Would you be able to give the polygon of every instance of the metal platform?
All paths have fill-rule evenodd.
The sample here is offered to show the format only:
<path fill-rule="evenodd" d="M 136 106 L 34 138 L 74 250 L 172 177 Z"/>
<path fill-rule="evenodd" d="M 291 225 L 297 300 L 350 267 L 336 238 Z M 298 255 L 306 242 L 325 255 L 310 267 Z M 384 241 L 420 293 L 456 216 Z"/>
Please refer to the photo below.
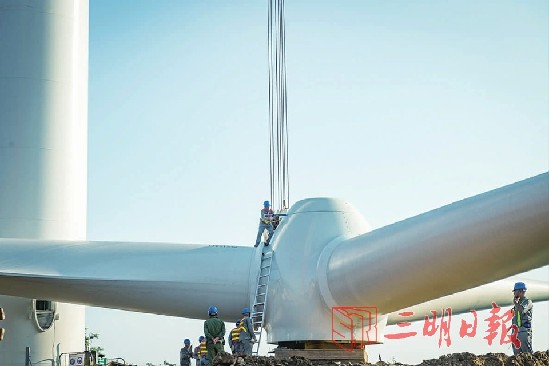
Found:
<path fill-rule="evenodd" d="M 367 363 L 368 359 L 366 351 L 363 349 L 359 349 L 347 350 L 337 347 L 334 349 L 292 349 L 279 347 L 274 350 L 275 358 L 280 359 L 288 359 L 293 356 L 303 357 L 312 360 L 335 360 L 343 362 L 360 363 Z"/>

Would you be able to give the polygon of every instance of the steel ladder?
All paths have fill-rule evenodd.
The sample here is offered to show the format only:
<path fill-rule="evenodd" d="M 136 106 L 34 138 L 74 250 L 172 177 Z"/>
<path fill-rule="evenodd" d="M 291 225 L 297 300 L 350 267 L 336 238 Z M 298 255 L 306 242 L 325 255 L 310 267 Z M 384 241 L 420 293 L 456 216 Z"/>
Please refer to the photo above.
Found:
<path fill-rule="evenodd" d="M 252 350 L 252 355 L 258 355 L 264 323 L 267 300 L 269 277 L 270 277 L 273 251 L 262 252 L 262 256 L 260 264 L 260 270 L 258 274 L 257 286 L 255 296 L 251 317 L 255 335 L 257 340 L 254 344 Z"/>

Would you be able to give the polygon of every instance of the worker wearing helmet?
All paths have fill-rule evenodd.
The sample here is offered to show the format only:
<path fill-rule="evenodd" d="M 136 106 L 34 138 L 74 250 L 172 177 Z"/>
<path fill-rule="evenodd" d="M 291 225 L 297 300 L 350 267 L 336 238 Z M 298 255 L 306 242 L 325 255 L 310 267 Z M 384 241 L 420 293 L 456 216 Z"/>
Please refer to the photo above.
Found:
<path fill-rule="evenodd" d="M 513 342 L 513 351 L 515 355 L 522 352 L 532 353 L 532 330 L 531 326 L 532 320 L 532 314 L 533 304 L 531 300 L 525 297 L 526 287 L 525 283 L 521 282 L 516 282 L 513 289 L 514 297 L 513 317 L 512 324 L 517 327 L 517 338 L 520 342 L 520 346 L 516 348 Z"/>
<path fill-rule="evenodd" d="M 218 318 L 218 310 L 216 306 L 211 306 L 208 310 L 209 319 L 204 322 L 204 332 L 206 339 L 207 356 L 208 356 L 209 365 L 213 365 L 213 360 L 217 354 L 223 351 L 224 340 L 225 332 L 225 325 L 223 321 Z"/>
<path fill-rule="evenodd" d="M 180 366 L 190 366 L 191 359 L 193 358 L 193 350 L 189 339 L 185 339 L 184 342 L 184 346 L 180 351 Z"/>
<path fill-rule="evenodd" d="M 250 317 L 250 310 L 246 306 L 242 311 L 243 318 L 239 321 L 242 328 L 240 335 L 241 352 L 246 355 L 252 355 L 252 346 L 256 341 L 256 339 L 251 318 Z"/>
<path fill-rule="evenodd" d="M 264 207 L 261 211 L 260 219 L 256 241 L 254 247 L 257 247 L 260 243 L 261 237 L 266 229 L 269 234 L 264 246 L 268 246 L 272 236 L 274 232 L 274 228 L 272 222 L 273 216 L 273 212 L 271 208 L 270 210 L 270 205 L 269 201 L 264 201 Z"/>
<path fill-rule="evenodd" d="M 236 322 L 236 326 L 229 333 L 229 334 L 228 338 L 230 347 L 233 354 L 234 355 L 242 353 L 241 349 L 240 334 L 244 328 L 241 324 L 240 320 L 239 318 Z"/>
<path fill-rule="evenodd" d="M 205 366 L 209 366 L 208 358 L 207 356 L 207 352 L 206 337 L 202 336 L 199 337 L 200 347 L 200 354 L 199 352 L 200 365 Z"/>

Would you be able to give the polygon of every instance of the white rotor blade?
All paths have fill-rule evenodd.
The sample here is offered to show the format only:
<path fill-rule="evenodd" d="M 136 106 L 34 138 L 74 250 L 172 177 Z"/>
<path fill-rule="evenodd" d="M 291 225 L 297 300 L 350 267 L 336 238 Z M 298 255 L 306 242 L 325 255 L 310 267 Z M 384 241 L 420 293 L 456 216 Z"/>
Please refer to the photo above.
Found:
<path fill-rule="evenodd" d="M 443 296 L 508 277 L 512 275 L 543 266 L 549 263 L 549 172 L 535 177 L 469 198 L 342 242 L 333 250 L 327 266 L 327 282 L 332 301 L 341 306 L 355 306 L 360 303 L 376 306 L 381 313 L 388 313 Z"/>
<path fill-rule="evenodd" d="M 90 242 L 78 242 L 0 239 L 0 293 L 8 295 L 46 299 L 104 307 L 194 318 L 206 318 L 209 305 L 218 306 L 221 317 L 232 319 L 239 316 L 241 309 L 249 304 L 250 278 L 250 263 L 255 257 L 252 248 L 232 246 L 213 246 L 152 243 Z"/>

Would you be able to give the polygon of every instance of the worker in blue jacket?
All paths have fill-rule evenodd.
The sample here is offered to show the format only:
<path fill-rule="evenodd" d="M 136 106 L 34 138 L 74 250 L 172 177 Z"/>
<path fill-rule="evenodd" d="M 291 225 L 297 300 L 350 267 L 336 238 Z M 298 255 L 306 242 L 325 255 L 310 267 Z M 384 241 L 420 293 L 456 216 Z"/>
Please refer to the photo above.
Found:
<path fill-rule="evenodd" d="M 180 366 L 190 366 L 191 360 L 193 357 L 193 350 L 189 339 L 185 339 L 184 342 L 184 346 L 180 351 Z"/>
<path fill-rule="evenodd" d="M 246 355 L 252 355 L 252 346 L 257 340 L 254 332 L 253 325 L 252 321 L 250 317 L 250 312 L 249 308 L 244 308 L 242 311 L 243 318 L 240 321 L 240 325 L 242 329 L 240 333 L 240 342 L 241 352 Z"/>

